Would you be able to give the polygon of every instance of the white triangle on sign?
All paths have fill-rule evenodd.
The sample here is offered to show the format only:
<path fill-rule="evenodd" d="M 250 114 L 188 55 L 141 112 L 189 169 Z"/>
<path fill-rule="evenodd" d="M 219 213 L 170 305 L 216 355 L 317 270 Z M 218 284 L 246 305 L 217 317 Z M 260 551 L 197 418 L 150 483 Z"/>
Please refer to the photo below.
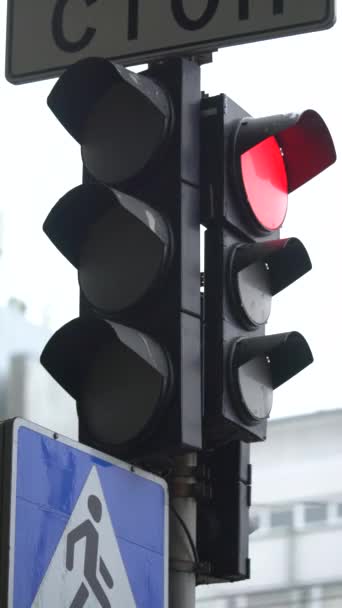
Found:
<path fill-rule="evenodd" d="M 113 528 L 98 474 L 95 466 L 93 466 L 85 483 L 61 538 L 57 546 L 47 570 L 32 604 L 32 608 L 120 608 L 137 608 L 122 559 L 116 536 Z"/>

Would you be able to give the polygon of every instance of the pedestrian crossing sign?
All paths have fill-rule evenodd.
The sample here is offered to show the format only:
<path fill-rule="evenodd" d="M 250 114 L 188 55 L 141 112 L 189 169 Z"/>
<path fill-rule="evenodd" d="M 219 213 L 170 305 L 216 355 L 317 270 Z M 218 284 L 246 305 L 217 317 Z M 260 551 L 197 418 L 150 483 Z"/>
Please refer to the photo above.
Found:
<path fill-rule="evenodd" d="M 0 606 L 6 608 L 168 608 L 168 496 L 166 483 L 162 479 L 22 419 L 17 418 L 0 425 L 1 475 L 1 563 L 7 566 L 1 569 Z"/>

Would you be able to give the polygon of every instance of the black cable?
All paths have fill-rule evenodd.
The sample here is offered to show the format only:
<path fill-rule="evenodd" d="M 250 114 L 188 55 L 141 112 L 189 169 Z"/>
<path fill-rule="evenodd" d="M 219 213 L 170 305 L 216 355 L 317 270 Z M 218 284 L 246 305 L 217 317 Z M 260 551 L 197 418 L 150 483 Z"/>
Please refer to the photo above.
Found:
<path fill-rule="evenodd" d="M 179 514 L 172 504 L 170 502 L 170 508 L 171 510 L 174 514 L 183 529 L 185 533 L 192 550 L 196 569 L 200 566 L 200 562 L 198 553 L 194 542 L 189 531 L 189 530 L 184 521 Z"/>

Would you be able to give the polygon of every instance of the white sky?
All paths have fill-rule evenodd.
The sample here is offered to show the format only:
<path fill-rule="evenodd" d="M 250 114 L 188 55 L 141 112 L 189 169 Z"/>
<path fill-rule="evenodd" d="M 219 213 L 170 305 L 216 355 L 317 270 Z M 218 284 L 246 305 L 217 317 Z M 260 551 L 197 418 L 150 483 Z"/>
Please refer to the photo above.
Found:
<path fill-rule="evenodd" d="M 29 85 L 13 86 L 6 82 L 3 68 L 0 79 L 1 189 L 0 207 L 3 226 L 2 244 L 4 253 L 0 262 L 0 304 L 5 303 L 11 295 L 27 302 L 29 318 L 38 323 L 48 319 L 54 329 L 76 316 L 78 307 L 78 289 L 76 272 L 53 246 L 41 230 L 42 223 L 52 207 L 63 194 L 81 182 L 81 165 L 79 147 L 62 128 L 46 106 L 46 98 L 53 85 L 51 80 Z M 312 259 L 313 271 L 275 298 L 268 333 L 298 330 L 306 337 L 314 353 L 315 364 L 275 392 L 273 416 L 294 414 L 342 406 L 340 383 L 341 305 L 341 234 L 340 187 L 341 163 L 337 162 L 334 166 L 291 196 L 288 215 L 281 236 L 296 236 L 302 240 Z M 214 63 L 203 68 L 202 88 L 209 94 L 225 93 L 254 116 L 258 116 L 314 109 L 322 115 L 332 133 L 338 154 L 342 143 L 341 100 L 342 23 L 338 22 L 333 29 L 322 32 L 229 48 L 214 55 Z M 5 30 L 5 1 L 0 5 L 0 61 L 4 66 Z"/>

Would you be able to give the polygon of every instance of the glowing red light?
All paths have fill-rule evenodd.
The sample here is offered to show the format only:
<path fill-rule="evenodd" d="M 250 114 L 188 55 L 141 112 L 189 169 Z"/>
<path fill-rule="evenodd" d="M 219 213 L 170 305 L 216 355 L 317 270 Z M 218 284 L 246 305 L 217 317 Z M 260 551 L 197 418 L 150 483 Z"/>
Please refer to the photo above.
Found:
<path fill-rule="evenodd" d="M 269 137 L 246 152 L 241 155 L 241 166 L 243 182 L 247 199 L 251 209 L 258 223 L 265 229 L 269 231 L 273 231 L 277 229 L 282 225 L 286 215 L 288 202 L 288 182 L 286 169 L 283 157 L 278 143 L 275 137 Z"/>

